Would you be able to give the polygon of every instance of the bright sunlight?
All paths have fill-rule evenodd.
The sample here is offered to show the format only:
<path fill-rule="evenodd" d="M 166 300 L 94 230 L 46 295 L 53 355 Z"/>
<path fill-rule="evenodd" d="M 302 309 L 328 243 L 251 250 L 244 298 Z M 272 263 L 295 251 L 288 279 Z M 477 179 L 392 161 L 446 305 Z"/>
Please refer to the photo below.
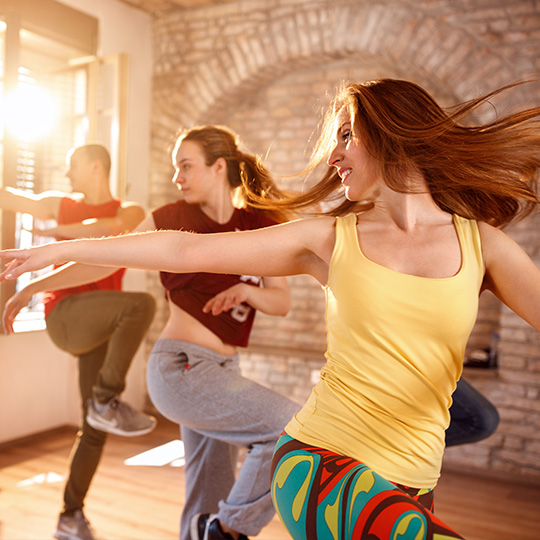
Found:
<path fill-rule="evenodd" d="M 53 126 L 56 119 L 56 108 L 52 97 L 44 91 L 35 86 L 23 83 L 19 83 L 17 90 L 11 94 L 5 97 L 0 113 L 3 118 L 5 127 L 12 135 L 21 140 L 26 141 L 32 141 L 49 133 Z"/>

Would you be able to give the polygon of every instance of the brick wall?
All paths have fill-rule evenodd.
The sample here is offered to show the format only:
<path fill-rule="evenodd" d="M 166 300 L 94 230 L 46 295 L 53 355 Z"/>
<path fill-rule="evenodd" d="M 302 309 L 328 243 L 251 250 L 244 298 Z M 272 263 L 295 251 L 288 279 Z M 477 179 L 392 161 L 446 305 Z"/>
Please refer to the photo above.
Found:
<path fill-rule="evenodd" d="M 283 186 L 300 188 L 302 179 L 284 177 L 300 171 L 307 160 L 310 136 L 314 133 L 327 94 L 342 80 L 361 80 L 383 77 L 411 79 L 428 89 L 443 105 L 459 102 L 502 85 L 540 75 L 540 2 L 532 0 L 397 0 L 390 2 L 371 0 L 244 0 L 236 3 L 164 12 L 154 20 L 154 78 L 151 206 L 155 208 L 179 196 L 171 181 L 170 149 L 178 129 L 201 123 L 225 123 L 237 130 L 250 150 L 262 155 Z M 467 370 L 466 377 L 498 405 L 502 422 L 496 434 L 486 441 L 449 450 L 444 461 L 449 466 L 471 467 L 495 474 L 512 473 L 540 484 L 540 335 L 490 296 L 483 296 L 477 325 L 471 338 L 470 348 L 485 347 L 493 330 L 500 331 L 500 367 L 496 373 Z M 290 279 L 294 304 L 287 318 L 272 318 L 259 314 L 250 349 L 242 353 L 243 371 L 251 377 L 302 402 L 306 398 L 322 364 L 325 343 L 323 292 L 313 279 L 301 276 Z M 540 230 L 536 218 L 530 218 L 509 231 L 540 265 Z M 495 102 L 498 110 L 537 103 L 539 85 L 529 85 Z M 162 301 L 150 341 L 155 341 L 167 313 Z M 157 297 L 162 295 L 157 275 L 152 277 Z"/>

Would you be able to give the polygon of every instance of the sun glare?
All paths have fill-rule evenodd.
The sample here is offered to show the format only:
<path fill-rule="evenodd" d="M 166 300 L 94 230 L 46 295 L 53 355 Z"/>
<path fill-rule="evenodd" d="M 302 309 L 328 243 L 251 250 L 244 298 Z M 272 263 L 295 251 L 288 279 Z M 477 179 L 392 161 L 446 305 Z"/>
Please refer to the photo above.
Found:
<path fill-rule="evenodd" d="M 183 466 L 185 462 L 184 459 L 185 454 L 184 449 L 184 443 L 180 440 L 174 440 L 141 453 L 125 460 L 124 463 L 129 466 L 160 466 L 169 465 L 175 467 Z"/>
<path fill-rule="evenodd" d="M 47 484 L 53 484 L 58 483 L 64 481 L 65 477 L 57 473 L 53 472 L 49 472 L 45 473 L 42 473 L 27 479 L 21 481 L 17 483 L 17 487 L 29 488 Z"/>
<path fill-rule="evenodd" d="M 3 104 L 4 125 L 9 132 L 20 140 L 29 141 L 36 139 L 45 135 L 50 132 L 54 124 L 56 117 L 55 105 L 53 99 L 44 91 L 36 87 L 27 85 L 21 85 L 16 91 L 6 97 Z"/>

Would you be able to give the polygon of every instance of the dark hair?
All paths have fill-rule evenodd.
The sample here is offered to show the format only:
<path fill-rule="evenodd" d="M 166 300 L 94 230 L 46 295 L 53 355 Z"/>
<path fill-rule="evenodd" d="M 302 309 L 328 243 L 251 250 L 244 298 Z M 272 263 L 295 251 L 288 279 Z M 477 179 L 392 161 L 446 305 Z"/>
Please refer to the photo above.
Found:
<path fill-rule="evenodd" d="M 350 111 L 354 137 L 361 140 L 378 165 L 384 180 L 391 189 L 400 192 L 411 192 L 412 188 L 406 184 L 407 172 L 414 167 L 423 174 L 430 192 L 438 206 L 445 211 L 500 226 L 522 218 L 531 212 L 540 201 L 536 192 L 540 162 L 540 106 L 511 114 L 482 125 L 468 126 L 460 124 L 463 119 L 492 97 L 521 83 L 511 84 L 448 110 L 443 110 L 426 91 L 414 83 L 401 80 L 381 79 L 360 84 L 346 84 L 339 89 L 326 113 L 319 138 L 306 172 L 312 171 L 326 159 L 333 147 L 335 134 L 335 117 L 345 107 Z M 359 203 L 345 200 L 342 193 L 340 180 L 334 167 L 330 167 L 319 182 L 306 192 L 281 203 L 291 208 L 305 208 L 324 201 L 338 200 L 326 214 L 343 215 L 355 209 Z"/>
<path fill-rule="evenodd" d="M 265 203 L 284 195 L 276 185 L 272 177 L 258 156 L 240 150 L 239 136 L 229 128 L 222 126 L 207 125 L 187 129 L 178 136 L 172 154 L 173 162 L 176 162 L 176 154 L 180 145 L 184 141 L 196 142 L 202 148 L 206 165 L 213 165 L 217 159 L 222 158 L 226 161 L 228 181 L 231 187 L 237 189 L 236 197 L 240 199 L 240 206 L 255 208 L 260 208 L 260 201 Z M 289 214 L 285 209 L 273 208 L 265 205 L 264 212 L 279 222 L 285 221 L 289 218 Z"/>

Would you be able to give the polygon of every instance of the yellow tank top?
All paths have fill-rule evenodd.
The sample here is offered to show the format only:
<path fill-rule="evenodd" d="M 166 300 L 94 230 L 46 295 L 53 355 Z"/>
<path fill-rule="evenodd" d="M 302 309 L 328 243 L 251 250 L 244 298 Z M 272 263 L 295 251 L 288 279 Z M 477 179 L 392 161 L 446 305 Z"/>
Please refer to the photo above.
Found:
<path fill-rule="evenodd" d="M 461 374 L 465 347 L 477 316 L 479 294 L 484 274 L 484 267 L 477 223 L 457 216 L 453 218 L 461 249 L 461 268 L 455 276 L 440 279 L 424 278 L 397 272 L 370 261 L 363 254 L 358 243 L 355 214 L 336 219 L 336 241 L 330 264 L 328 282 L 326 286 L 327 361 L 321 372 L 321 377 L 303 408 L 287 425 L 286 433 L 302 442 L 324 448 L 362 461 L 389 481 L 417 488 L 433 488 L 439 478 L 452 393 Z"/>

